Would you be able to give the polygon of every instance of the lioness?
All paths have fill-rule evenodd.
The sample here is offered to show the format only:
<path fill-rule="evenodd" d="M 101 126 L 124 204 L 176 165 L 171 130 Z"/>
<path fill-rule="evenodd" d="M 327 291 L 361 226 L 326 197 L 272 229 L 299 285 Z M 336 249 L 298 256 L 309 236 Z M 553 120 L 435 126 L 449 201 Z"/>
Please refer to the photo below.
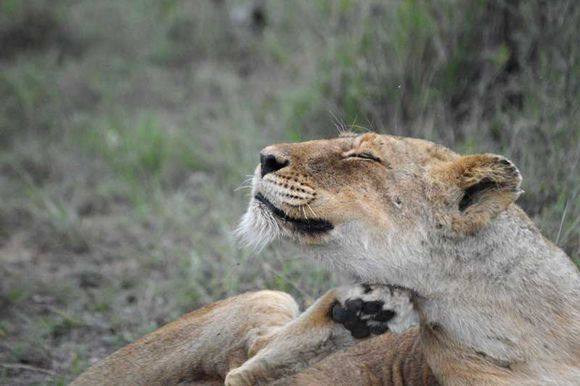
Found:
<path fill-rule="evenodd" d="M 220 302 L 186 318 L 201 333 L 185 328 L 164 328 L 82 375 L 78 384 L 90 384 L 90 379 L 106 379 L 113 383 L 123 383 L 126 369 L 140 369 L 158 376 L 143 383 L 174 383 L 212 375 L 217 381 L 227 370 L 226 385 L 265 383 L 299 372 L 282 380 L 286 384 L 330 385 L 421 384 L 438 383 L 453 385 L 498 384 L 578 384 L 580 379 L 580 276 L 577 268 L 562 251 L 545 239 L 521 209 L 513 203 L 521 193 L 521 174 L 509 160 L 493 154 L 461 156 L 437 144 L 421 140 L 368 133 L 361 135 L 348 134 L 334 139 L 265 147 L 254 176 L 251 202 L 239 228 L 245 242 L 259 248 L 279 237 L 290 238 L 302 244 L 322 263 L 351 274 L 358 282 L 387 283 L 406 291 L 420 320 L 420 328 L 412 328 L 400 334 L 384 333 L 322 359 L 333 351 L 353 344 L 342 325 L 333 321 L 335 304 L 348 308 L 347 300 L 363 298 L 366 291 L 347 296 L 343 289 L 331 291 L 298 318 L 293 301 L 272 300 L 282 294 L 250 294 Z M 238 307 L 247 307 L 246 317 L 241 319 Z M 356 325 L 367 317 L 358 311 Z M 380 292 L 380 286 L 371 286 L 370 293 Z M 203 354 L 206 367 L 198 365 Z M 246 354 L 252 358 L 242 364 Z M 137 375 L 132 383 L 141 383 Z"/>

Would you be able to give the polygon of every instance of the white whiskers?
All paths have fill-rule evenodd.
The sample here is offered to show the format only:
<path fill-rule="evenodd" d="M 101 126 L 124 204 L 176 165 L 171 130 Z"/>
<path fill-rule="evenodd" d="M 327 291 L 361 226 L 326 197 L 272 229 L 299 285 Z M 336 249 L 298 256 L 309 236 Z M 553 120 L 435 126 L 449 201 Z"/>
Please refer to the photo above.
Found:
<path fill-rule="evenodd" d="M 309 204 L 310 203 L 306 203 L 305 205 L 310 211 L 313 215 L 314 218 L 319 218 L 319 217 Z"/>

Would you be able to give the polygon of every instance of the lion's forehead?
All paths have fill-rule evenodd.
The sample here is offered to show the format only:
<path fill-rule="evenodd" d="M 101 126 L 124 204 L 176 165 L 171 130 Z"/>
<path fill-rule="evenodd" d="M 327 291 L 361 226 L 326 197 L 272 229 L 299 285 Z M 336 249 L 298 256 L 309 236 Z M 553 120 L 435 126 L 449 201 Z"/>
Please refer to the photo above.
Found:
<path fill-rule="evenodd" d="M 356 135 L 351 133 L 337 138 L 317 140 L 288 144 L 274 145 L 285 149 L 289 153 L 297 157 L 298 163 L 305 163 L 315 160 L 319 162 L 323 159 L 329 161 L 338 160 L 343 153 L 350 151 L 368 151 L 383 157 L 391 163 L 424 166 L 429 163 L 450 161 L 458 157 L 458 154 L 443 146 L 426 140 L 373 133 L 367 133 Z"/>

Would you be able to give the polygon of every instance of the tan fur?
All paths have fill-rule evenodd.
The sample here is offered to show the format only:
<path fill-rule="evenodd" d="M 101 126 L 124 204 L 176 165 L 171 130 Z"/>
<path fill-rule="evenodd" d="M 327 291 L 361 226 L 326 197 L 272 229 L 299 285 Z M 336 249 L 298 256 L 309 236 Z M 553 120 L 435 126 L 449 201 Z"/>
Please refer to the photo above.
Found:
<path fill-rule="evenodd" d="M 225 384 L 229 386 L 267 384 L 302 370 L 319 361 L 328 355 L 340 349 L 350 346 L 354 341 L 342 326 L 335 323 L 330 319 L 330 311 L 332 306 L 339 298 L 338 290 L 331 290 L 321 298 L 299 317 L 278 330 L 270 338 L 256 353 L 250 352 L 251 358 L 241 366 L 227 374 Z"/>
<path fill-rule="evenodd" d="M 417 328 L 413 328 L 400 335 L 389 333 L 364 341 L 349 349 L 332 355 L 305 371 L 280 383 L 282 384 L 319 386 L 344 385 L 391 385 L 395 386 L 436 385 L 436 380 L 424 358 Z"/>
<path fill-rule="evenodd" d="M 248 244 L 260 247 L 272 240 L 290 238 L 306 246 L 314 258 L 363 282 L 388 283 L 407 288 L 416 294 L 416 307 L 421 317 L 420 339 L 424 357 L 439 381 L 445 384 L 576 384 L 580 376 L 580 275 L 570 258 L 544 238 L 525 214 L 513 203 L 521 193 L 521 175 L 513 163 L 501 156 L 490 154 L 461 156 L 441 146 L 422 140 L 368 133 L 361 135 L 347 135 L 335 139 L 269 146 L 262 151 L 262 156 L 274 157 L 282 167 L 261 177 L 261 166 L 256 169 L 253 192 L 255 196 L 241 222 L 239 233 Z M 301 175 L 296 184 L 308 181 L 308 199 L 294 193 L 295 187 L 278 183 L 276 175 Z M 315 225 L 326 225 L 324 231 L 306 227 L 307 215 Z"/>
<path fill-rule="evenodd" d="M 223 384 L 223 379 L 228 371 L 239 366 L 247 360 L 249 351 L 257 351 L 273 332 L 296 317 L 299 309 L 293 298 L 285 293 L 274 291 L 261 291 L 237 296 L 210 305 L 190 313 L 135 342 L 121 349 L 92 367 L 75 380 L 71 385 L 165 385 L 188 384 Z"/>
<path fill-rule="evenodd" d="M 351 345 L 354 341 L 349 332 L 330 318 L 331 307 L 336 302 L 344 302 L 350 294 L 349 286 L 329 291 L 299 316 L 297 304 L 290 295 L 276 291 L 263 291 L 248 293 L 217 302 L 186 315 L 112 354 L 86 371 L 74 381 L 71 385 L 204 385 L 223 384 L 227 374 L 226 385 L 246 385 L 265 384 L 298 372 L 319 361 L 331 353 Z"/>
<path fill-rule="evenodd" d="M 521 193 L 521 176 L 513 164 L 501 156 L 488 154 L 461 156 L 441 146 L 422 140 L 366 133 L 327 140 L 269 146 L 261 154 L 277 157 L 283 167 L 262 176 L 259 165 L 255 172 L 253 195 L 262 194 L 271 206 L 253 197 L 240 226 L 239 235 L 250 245 L 260 248 L 279 237 L 297 241 L 322 263 L 351 275 L 360 282 L 387 283 L 408 289 L 420 318 L 420 326 L 400 335 L 388 334 L 366 340 L 345 350 L 330 354 L 352 343 L 327 315 L 333 301 L 345 298 L 338 289 L 330 292 L 302 315 L 294 319 L 291 305 L 270 323 L 269 316 L 278 314 L 271 299 L 242 297 L 216 304 L 209 313 L 192 314 L 188 322 L 177 322 L 179 327 L 190 323 L 202 332 L 177 334 L 165 328 L 85 373 L 76 384 L 90 384 L 91 378 L 118 384 L 171 384 L 187 373 L 192 381 L 211 376 L 218 380 L 244 359 L 243 351 L 254 356 L 227 374 L 227 385 L 246 385 L 273 382 L 296 385 L 361 385 L 442 384 L 451 385 L 576 384 L 580 376 L 580 276 L 576 267 L 562 251 L 544 239 L 523 211 L 513 203 Z M 243 319 L 238 307 L 249 308 L 263 304 L 263 313 L 246 313 Z M 229 332 L 227 344 L 216 340 L 217 327 Z M 248 335 L 248 322 L 261 333 Z M 121 363 L 136 358 L 137 363 L 129 366 Z M 129 383 L 118 382 L 129 373 Z"/>
<path fill-rule="evenodd" d="M 486 179 L 495 183 L 496 187 L 480 197 L 481 203 L 470 208 L 463 215 L 455 215 L 453 219 L 453 228 L 456 232 L 464 234 L 473 234 L 514 202 L 522 192 L 519 187 L 522 179 L 518 171 L 510 162 L 499 156 L 490 154 L 463 157 L 455 161 L 447 162 L 434 166 L 433 171 L 433 176 L 438 179 L 440 184 L 447 186 L 454 186 L 461 190 L 465 190 Z"/>

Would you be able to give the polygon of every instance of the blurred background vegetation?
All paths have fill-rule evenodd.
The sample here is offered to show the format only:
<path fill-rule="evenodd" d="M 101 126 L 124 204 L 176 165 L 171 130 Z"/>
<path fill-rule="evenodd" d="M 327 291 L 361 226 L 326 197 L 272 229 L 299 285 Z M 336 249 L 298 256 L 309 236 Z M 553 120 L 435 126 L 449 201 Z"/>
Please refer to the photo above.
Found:
<path fill-rule="evenodd" d="M 194 308 L 225 296 L 256 288 L 288 290 L 306 304 L 340 279 L 303 259 L 298 251 L 269 249 L 257 256 L 239 248 L 231 233 L 248 200 L 247 189 L 238 189 L 256 165 L 260 148 L 270 143 L 334 136 L 338 125 L 430 139 L 462 152 L 497 152 L 514 160 L 524 175 L 525 193 L 519 201 L 547 236 L 578 262 L 580 247 L 579 158 L 579 52 L 580 6 L 577 1 L 365 0 L 190 0 L 2 0 L 0 12 L 0 384 L 62 384 L 110 352 Z"/>

